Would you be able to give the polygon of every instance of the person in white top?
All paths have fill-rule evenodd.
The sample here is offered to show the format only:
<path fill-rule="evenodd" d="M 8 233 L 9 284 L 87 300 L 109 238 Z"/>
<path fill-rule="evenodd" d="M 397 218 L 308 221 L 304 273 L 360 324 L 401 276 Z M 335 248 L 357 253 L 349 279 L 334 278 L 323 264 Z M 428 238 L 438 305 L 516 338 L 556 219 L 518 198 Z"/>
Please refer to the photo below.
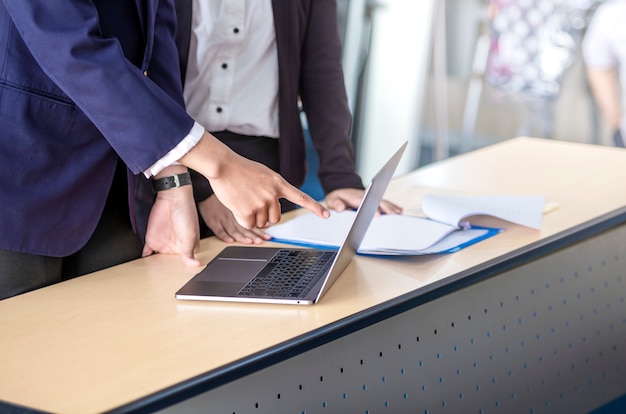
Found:
<path fill-rule="evenodd" d="M 586 65 L 586 74 L 594 97 L 604 118 L 612 129 L 615 145 L 623 147 L 624 143 L 622 137 L 626 127 L 626 114 L 624 110 L 624 99 L 620 89 L 626 84 L 626 24 L 626 0 L 609 0 L 599 6 L 593 16 L 582 43 L 582 52 L 584 61 Z"/>
<path fill-rule="evenodd" d="M 358 207 L 364 193 L 362 181 L 356 172 L 352 146 L 349 135 L 351 119 L 346 96 L 341 63 L 341 47 L 338 31 L 337 8 L 335 0 L 304 0 L 295 2 L 290 0 L 176 0 L 178 23 L 177 34 L 187 111 L 210 132 L 238 153 L 268 166 L 278 172 L 294 186 L 301 186 L 306 172 L 304 135 L 300 117 L 300 103 L 306 114 L 313 144 L 319 156 L 319 178 L 325 193 L 325 202 L 331 209 L 340 210 Z M 246 230 L 234 220 L 232 215 L 213 194 L 207 181 L 194 174 L 194 191 L 203 223 L 202 236 L 215 235 L 225 242 L 260 243 L 269 238 L 261 226 Z M 380 211 L 384 213 L 400 213 L 402 208 L 386 200 L 381 203 Z M 283 211 L 293 208 L 292 204 L 281 201 Z"/>

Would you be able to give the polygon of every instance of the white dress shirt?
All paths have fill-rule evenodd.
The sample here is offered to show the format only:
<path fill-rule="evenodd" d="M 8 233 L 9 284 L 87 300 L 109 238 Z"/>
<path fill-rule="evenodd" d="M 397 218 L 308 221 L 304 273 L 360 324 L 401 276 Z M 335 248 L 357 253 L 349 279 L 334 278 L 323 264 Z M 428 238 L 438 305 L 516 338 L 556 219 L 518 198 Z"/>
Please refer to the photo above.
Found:
<path fill-rule="evenodd" d="M 244 135 L 278 137 L 278 62 L 271 0 L 193 0 L 193 7 L 191 34 L 184 95 L 188 113 L 209 131 L 227 130 Z"/>

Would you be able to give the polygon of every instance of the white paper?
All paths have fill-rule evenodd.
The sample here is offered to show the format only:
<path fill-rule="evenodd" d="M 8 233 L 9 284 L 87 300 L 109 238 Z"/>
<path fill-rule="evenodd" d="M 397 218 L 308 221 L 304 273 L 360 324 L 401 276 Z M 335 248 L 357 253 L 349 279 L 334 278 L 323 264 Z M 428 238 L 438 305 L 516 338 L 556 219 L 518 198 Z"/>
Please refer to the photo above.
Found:
<path fill-rule="evenodd" d="M 388 250 L 393 251 L 408 251 L 412 252 L 426 249 L 457 229 L 457 227 L 422 218 L 403 215 L 381 215 L 374 217 L 369 227 L 359 250 L 368 251 Z M 354 219 L 356 212 L 352 211 L 344 211 L 340 213 L 332 212 L 329 218 L 323 219 L 311 213 L 306 213 L 288 221 L 268 228 L 266 232 L 276 239 L 283 240 L 294 240 L 304 244 L 333 247 L 339 247 L 345 238 Z"/>
<path fill-rule="evenodd" d="M 546 197 L 540 196 L 504 195 L 468 196 L 442 195 L 438 194 L 428 194 L 423 197 L 422 208 L 426 216 L 433 220 L 455 225 L 459 224 L 469 217 L 479 215 L 486 215 L 535 229 L 540 229 Z"/>
<path fill-rule="evenodd" d="M 379 247 L 371 250 L 360 248 L 358 252 L 362 254 L 395 256 L 402 255 L 422 255 L 446 253 L 458 250 L 467 243 L 473 242 L 477 239 L 485 236 L 490 232 L 494 231 L 494 229 L 474 228 L 462 229 L 456 230 L 450 233 L 438 242 L 427 248 L 420 250 L 401 250 L 403 249 L 393 250 Z"/>

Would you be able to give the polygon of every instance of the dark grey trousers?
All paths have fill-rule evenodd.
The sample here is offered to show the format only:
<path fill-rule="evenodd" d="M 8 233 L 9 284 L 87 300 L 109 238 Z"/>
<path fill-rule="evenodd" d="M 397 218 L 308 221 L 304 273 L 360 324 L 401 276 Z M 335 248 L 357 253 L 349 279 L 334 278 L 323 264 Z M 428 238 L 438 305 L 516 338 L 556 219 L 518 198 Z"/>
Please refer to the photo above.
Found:
<path fill-rule="evenodd" d="M 87 244 L 75 254 L 64 258 L 43 256 L 0 250 L 0 299 L 6 298 L 66 280 L 141 257 L 142 245 L 138 235 L 133 232 L 128 218 L 109 211 L 105 211 L 95 232 Z"/>
<path fill-rule="evenodd" d="M 66 257 L 51 257 L 0 250 L 0 300 L 46 286 L 99 270 L 141 257 L 143 244 L 138 235 L 133 232 L 128 213 L 128 207 L 126 177 L 126 169 L 121 164 L 116 172 L 116 177 L 103 214 L 94 233 L 86 245 L 76 253 Z"/>

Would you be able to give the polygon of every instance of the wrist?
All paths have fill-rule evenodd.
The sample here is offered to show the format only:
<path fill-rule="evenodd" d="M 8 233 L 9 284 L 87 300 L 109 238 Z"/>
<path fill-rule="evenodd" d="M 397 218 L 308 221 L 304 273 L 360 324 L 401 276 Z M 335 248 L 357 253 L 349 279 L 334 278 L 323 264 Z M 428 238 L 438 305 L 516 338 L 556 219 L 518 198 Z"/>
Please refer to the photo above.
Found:
<path fill-rule="evenodd" d="M 189 171 L 188 170 L 184 165 L 178 164 L 172 164 L 162 169 L 159 173 L 152 176 L 153 179 L 157 179 L 177 174 L 181 174 Z"/>
<path fill-rule="evenodd" d="M 205 131 L 204 135 L 196 145 L 186 154 L 178 160 L 184 165 L 196 171 L 208 179 L 218 178 L 222 176 L 225 166 L 229 164 L 229 161 L 232 157 L 234 153 L 231 149 L 209 133 Z"/>

